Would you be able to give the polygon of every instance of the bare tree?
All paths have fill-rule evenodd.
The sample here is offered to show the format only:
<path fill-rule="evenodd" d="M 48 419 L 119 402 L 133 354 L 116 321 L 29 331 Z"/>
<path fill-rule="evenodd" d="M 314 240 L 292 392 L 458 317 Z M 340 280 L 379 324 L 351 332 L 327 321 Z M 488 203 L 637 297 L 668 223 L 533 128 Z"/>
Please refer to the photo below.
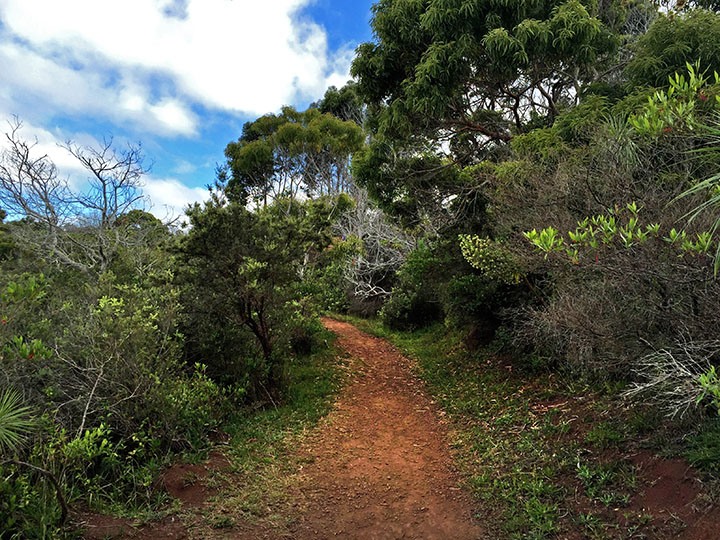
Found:
<path fill-rule="evenodd" d="M 106 270 L 121 246 L 127 246 L 131 241 L 126 229 L 118 226 L 120 218 L 132 210 L 144 208 L 145 199 L 141 192 L 142 178 L 147 171 L 143 165 L 143 156 L 139 145 L 131 145 L 119 150 L 114 147 L 112 139 L 104 140 L 98 148 L 80 146 L 69 141 L 60 146 L 73 155 L 89 174 L 87 189 L 79 193 L 72 190 L 67 179 L 59 177 L 57 169 L 47 154 L 36 156 L 37 141 L 29 142 L 20 135 L 22 123 L 15 117 L 9 124 L 11 129 L 6 134 L 6 146 L 0 154 L 0 203 L 10 218 L 24 220 L 24 226 L 13 227 L 13 232 L 22 245 L 59 264 L 71 267 L 86 273 L 100 273 Z"/>
<path fill-rule="evenodd" d="M 408 254 L 416 247 L 415 239 L 400 228 L 389 221 L 386 215 L 370 201 L 367 191 L 361 188 L 355 188 L 353 195 L 356 204 L 353 210 L 346 212 L 336 226 L 337 232 L 346 240 L 356 238 L 360 243 L 358 252 L 351 260 L 346 270 L 345 277 L 352 287 L 354 295 L 363 300 L 386 299 L 391 293 L 391 279 L 406 259 Z"/>
<path fill-rule="evenodd" d="M 104 140 L 99 148 L 77 146 L 70 141 L 61 146 L 81 163 L 89 174 L 89 188 L 85 192 L 75 195 L 69 202 L 74 209 L 76 222 L 87 234 L 78 236 L 76 243 L 92 266 L 102 272 L 108 267 L 119 247 L 125 245 L 128 239 L 125 228 L 118 226 L 118 219 L 134 209 L 144 208 L 145 198 L 141 191 L 142 178 L 147 171 L 143 166 L 143 156 L 139 145 L 129 145 L 124 149 L 118 150 L 113 147 L 113 140 Z"/>
<path fill-rule="evenodd" d="M 19 132 L 22 125 L 16 117 L 10 124 L 10 131 L 5 134 L 7 145 L 0 155 L 0 202 L 10 218 L 24 219 L 32 224 L 40 224 L 43 229 L 42 239 L 36 242 L 21 238 L 23 245 L 33 246 L 46 253 L 50 254 L 60 262 L 77 268 L 76 264 L 60 246 L 59 237 L 63 226 L 69 218 L 62 212 L 68 208 L 65 202 L 69 195 L 69 189 L 66 181 L 59 178 L 55 166 L 46 154 L 38 157 L 33 156 L 33 150 L 37 143 L 29 143 L 20 137 Z"/>

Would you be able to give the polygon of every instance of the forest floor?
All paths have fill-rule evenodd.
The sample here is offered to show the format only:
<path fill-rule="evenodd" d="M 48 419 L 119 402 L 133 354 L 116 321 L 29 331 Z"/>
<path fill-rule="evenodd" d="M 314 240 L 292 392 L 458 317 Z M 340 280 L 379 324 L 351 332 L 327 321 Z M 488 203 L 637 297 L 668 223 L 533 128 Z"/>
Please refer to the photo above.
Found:
<path fill-rule="evenodd" d="M 94 515 L 83 516 L 86 539 L 119 538 L 158 539 L 203 539 L 207 538 L 323 540 L 333 538 L 356 539 L 507 539 L 492 504 L 472 497 L 456 468 L 458 458 L 451 449 L 454 425 L 427 392 L 426 386 L 417 376 L 416 365 L 386 340 L 368 335 L 348 323 L 325 318 L 324 325 L 338 336 L 338 347 L 347 352 L 347 381 L 324 420 L 291 441 L 284 466 L 268 458 L 262 487 L 248 487 L 246 474 L 234 467 L 232 446 L 219 447 L 205 463 L 177 464 L 164 474 L 163 486 L 177 502 L 173 508 L 146 523 Z M 585 523 L 561 527 L 536 538 L 681 538 L 687 540 L 708 540 L 720 538 L 720 514 L 703 493 L 701 480 L 683 461 L 659 458 L 648 451 L 633 453 L 633 495 L 623 503 L 623 515 L 636 515 L 645 522 L 609 536 Z M 580 516 L 592 516 L 588 501 L 571 486 L 578 478 L 558 478 L 559 483 L 568 483 L 568 494 L 575 490 L 574 501 Z"/>

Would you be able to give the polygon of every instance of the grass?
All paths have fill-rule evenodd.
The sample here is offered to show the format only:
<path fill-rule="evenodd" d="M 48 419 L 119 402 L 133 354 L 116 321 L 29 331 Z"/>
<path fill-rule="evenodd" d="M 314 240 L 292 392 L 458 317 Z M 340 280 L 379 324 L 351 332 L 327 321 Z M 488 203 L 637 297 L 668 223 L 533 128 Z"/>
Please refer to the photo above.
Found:
<path fill-rule="evenodd" d="M 619 446 L 622 443 L 626 441 L 626 437 L 615 423 L 603 421 L 590 429 L 585 437 L 586 442 L 589 444 L 602 449 Z"/>
<path fill-rule="evenodd" d="M 489 350 L 469 354 L 460 344 L 462 336 L 438 325 L 414 332 L 393 332 L 371 320 L 347 318 L 367 333 L 389 339 L 407 354 L 416 359 L 418 372 L 439 404 L 452 420 L 453 434 L 451 444 L 468 487 L 482 503 L 484 520 L 498 523 L 495 537 L 514 539 L 542 539 L 560 537 L 572 530 L 591 538 L 624 538 L 627 531 L 641 531 L 647 524 L 635 516 L 619 518 L 638 488 L 634 465 L 622 458 L 622 451 L 655 429 L 658 422 L 656 416 L 644 410 L 626 411 L 618 404 L 617 391 L 607 385 L 593 388 L 560 374 L 522 366 Z"/>
<path fill-rule="evenodd" d="M 388 339 L 416 361 L 417 371 L 440 406 L 451 420 L 453 451 L 468 488 L 481 502 L 483 522 L 496 523 L 495 538 L 542 540 L 575 533 L 590 539 L 648 538 L 654 516 L 634 510 L 628 505 L 639 488 L 636 467 L 625 457 L 628 448 L 655 447 L 664 435 L 662 417 L 644 407 L 625 408 L 609 386 L 593 388 L 565 375 L 528 369 L 489 350 L 469 354 L 461 344 L 461 336 L 439 325 L 413 332 L 393 332 L 374 321 L 344 317 L 365 332 Z M 288 399 L 282 406 L 258 411 L 241 411 L 226 428 L 231 437 L 228 451 L 233 470 L 218 485 L 226 484 L 210 507 L 202 510 L 203 530 L 231 528 L 239 521 L 259 521 L 279 532 L 286 531 L 296 509 L 288 498 L 301 460 L 293 451 L 310 429 L 327 413 L 342 378 L 336 350 L 331 346 L 319 355 L 293 364 Z M 697 464 L 716 468 L 720 446 L 720 421 L 703 428 L 690 444 L 687 457 Z"/>
<path fill-rule="evenodd" d="M 715 418 L 707 420 L 701 424 L 696 434 L 691 437 L 684 455 L 690 463 L 699 468 L 713 473 L 717 476 L 720 476 L 720 418 Z"/>
<path fill-rule="evenodd" d="M 201 527 L 216 529 L 233 527 L 236 521 L 263 522 L 281 530 L 292 516 L 289 494 L 295 472 L 300 464 L 293 451 L 307 434 L 331 409 L 333 398 L 343 382 L 343 371 L 339 353 L 334 344 L 334 335 L 328 333 L 324 336 L 327 346 L 311 356 L 294 360 L 289 367 L 289 386 L 284 403 L 261 410 L 248 409 L 239 411 L 224 428 L 231 439 L 225 452 L 231 466 L 229 473 L 220 473 L 215 482 L 221 489 L 203 512 Z M 235 516 L 232 520 L 226 516 Z"/>

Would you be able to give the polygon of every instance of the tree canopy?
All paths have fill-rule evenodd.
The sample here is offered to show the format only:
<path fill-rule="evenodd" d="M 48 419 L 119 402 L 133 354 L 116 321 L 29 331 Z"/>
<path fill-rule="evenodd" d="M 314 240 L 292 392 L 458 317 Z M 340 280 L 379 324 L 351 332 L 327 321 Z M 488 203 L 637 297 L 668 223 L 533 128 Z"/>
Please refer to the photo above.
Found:
<path fill-rule="evenodd" d="M 313 108 L 300 113 L 291 107 L 284 107 L 280 115 L 268 114 L 244 125 L 242 135 L 237 142 L 228 143 L 225 152 L 229 175 L 225 192 L 234 200 L 261 203 L 266 206 L 271 200 L 283 197 L 314 196 L 339 193 L 348 190 L 350 183 L 349 171 L 350 155 L 361 147 L 363 140 L 362 130 L 356 123 Z"/>
<path fill-rule="evenodd" d="M 443 139 L 467 136 L 486 142 L 508 142 L 515 133 L 523 131 L 537 117 L 551 122 L 562 107 L 575 102 L 582 88 L 601 77 L 618 49 L 619 41 L 615 28 L 618 16 L 614 6 L 604 6 L 600 12 L 595 2 L 565 1 L 518 1 L 489 2 L 474 0 L 382 0 L 373 7 L 372 27 L 377 41 L 361 45 L 352 66 L 361 96 L 369 102 L 378 116 L 378 132 L 396 137 L 407 137 L 418 131 Z"/>

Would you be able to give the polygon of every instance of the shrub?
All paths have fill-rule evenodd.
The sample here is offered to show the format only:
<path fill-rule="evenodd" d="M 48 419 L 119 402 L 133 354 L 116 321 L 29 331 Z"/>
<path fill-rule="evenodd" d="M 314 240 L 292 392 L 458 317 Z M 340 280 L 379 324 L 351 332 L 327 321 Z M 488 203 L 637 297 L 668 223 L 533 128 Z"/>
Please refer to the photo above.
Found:
<path fill-rule="evenodd" d="M 489 279 L 484 276 L 473 274 L 457 276 L 451 279 L 446 286 L 443 302 L 447 323 L 453 325 L 463 325 L 477 322 L 490 323 L 499 323 L 501 314 L 504 309 L 512 305 L 516 301 L 520 291 L 517 286 L 512 286 L 496 280 Z"/>
<path fill-rule="evenodd" d="M 302 302 L 296 302 L 292 302 L 296 309 L 290 321 L 289 342 L 292 353 L 296 355 L 307 355 L 314 351 L 318 343 L 320 338 L 323 334 L 324 328 L 317 315 L 302 308 Z"/>
<path fill-rule="evenodd" d="M 397 273 L 397 281 L 394 287 L 390 298 L 381 309 L 379 314 L 383 322 L 392 328 L 401 329 L 409 329 L 421 327 L 440 318 L 442 314 L 441 306 L 437 287 L 436 274 L 440 262 L 434 253 L 426 245 L 420 245 L 415 251 L 411 252 L 404 264 Z"/>
<path fill-rule="evenodd" d="M 14 464 L 0 463 L 0 476 L 3 480 L 0 484 L 0 537 L 9 539 L 16 538 L 22 538 L 30 540 L 44 540 L 48 538 L 62 538 L 60 523 L 61 510 L 53 487 L 46 478 L 26 468 Z"/>
<path fill-rule="evenodd" d="M 154 420 L 146 426 L 153 439 L 160 441 L 167 441 L 169 447 L 175 450 L 192 448 L 196 449 L 201 448 L 208 442 L 208 435 L 218 427 L 224 415 L 227 399 L 220 386 L 206 375 L 206 365 L 196 364 L 192 374 L 166 378 L 153 388 L 147 399 L 147 417 Z M 238 397 L 237 391 L 233 397 Z"/>

